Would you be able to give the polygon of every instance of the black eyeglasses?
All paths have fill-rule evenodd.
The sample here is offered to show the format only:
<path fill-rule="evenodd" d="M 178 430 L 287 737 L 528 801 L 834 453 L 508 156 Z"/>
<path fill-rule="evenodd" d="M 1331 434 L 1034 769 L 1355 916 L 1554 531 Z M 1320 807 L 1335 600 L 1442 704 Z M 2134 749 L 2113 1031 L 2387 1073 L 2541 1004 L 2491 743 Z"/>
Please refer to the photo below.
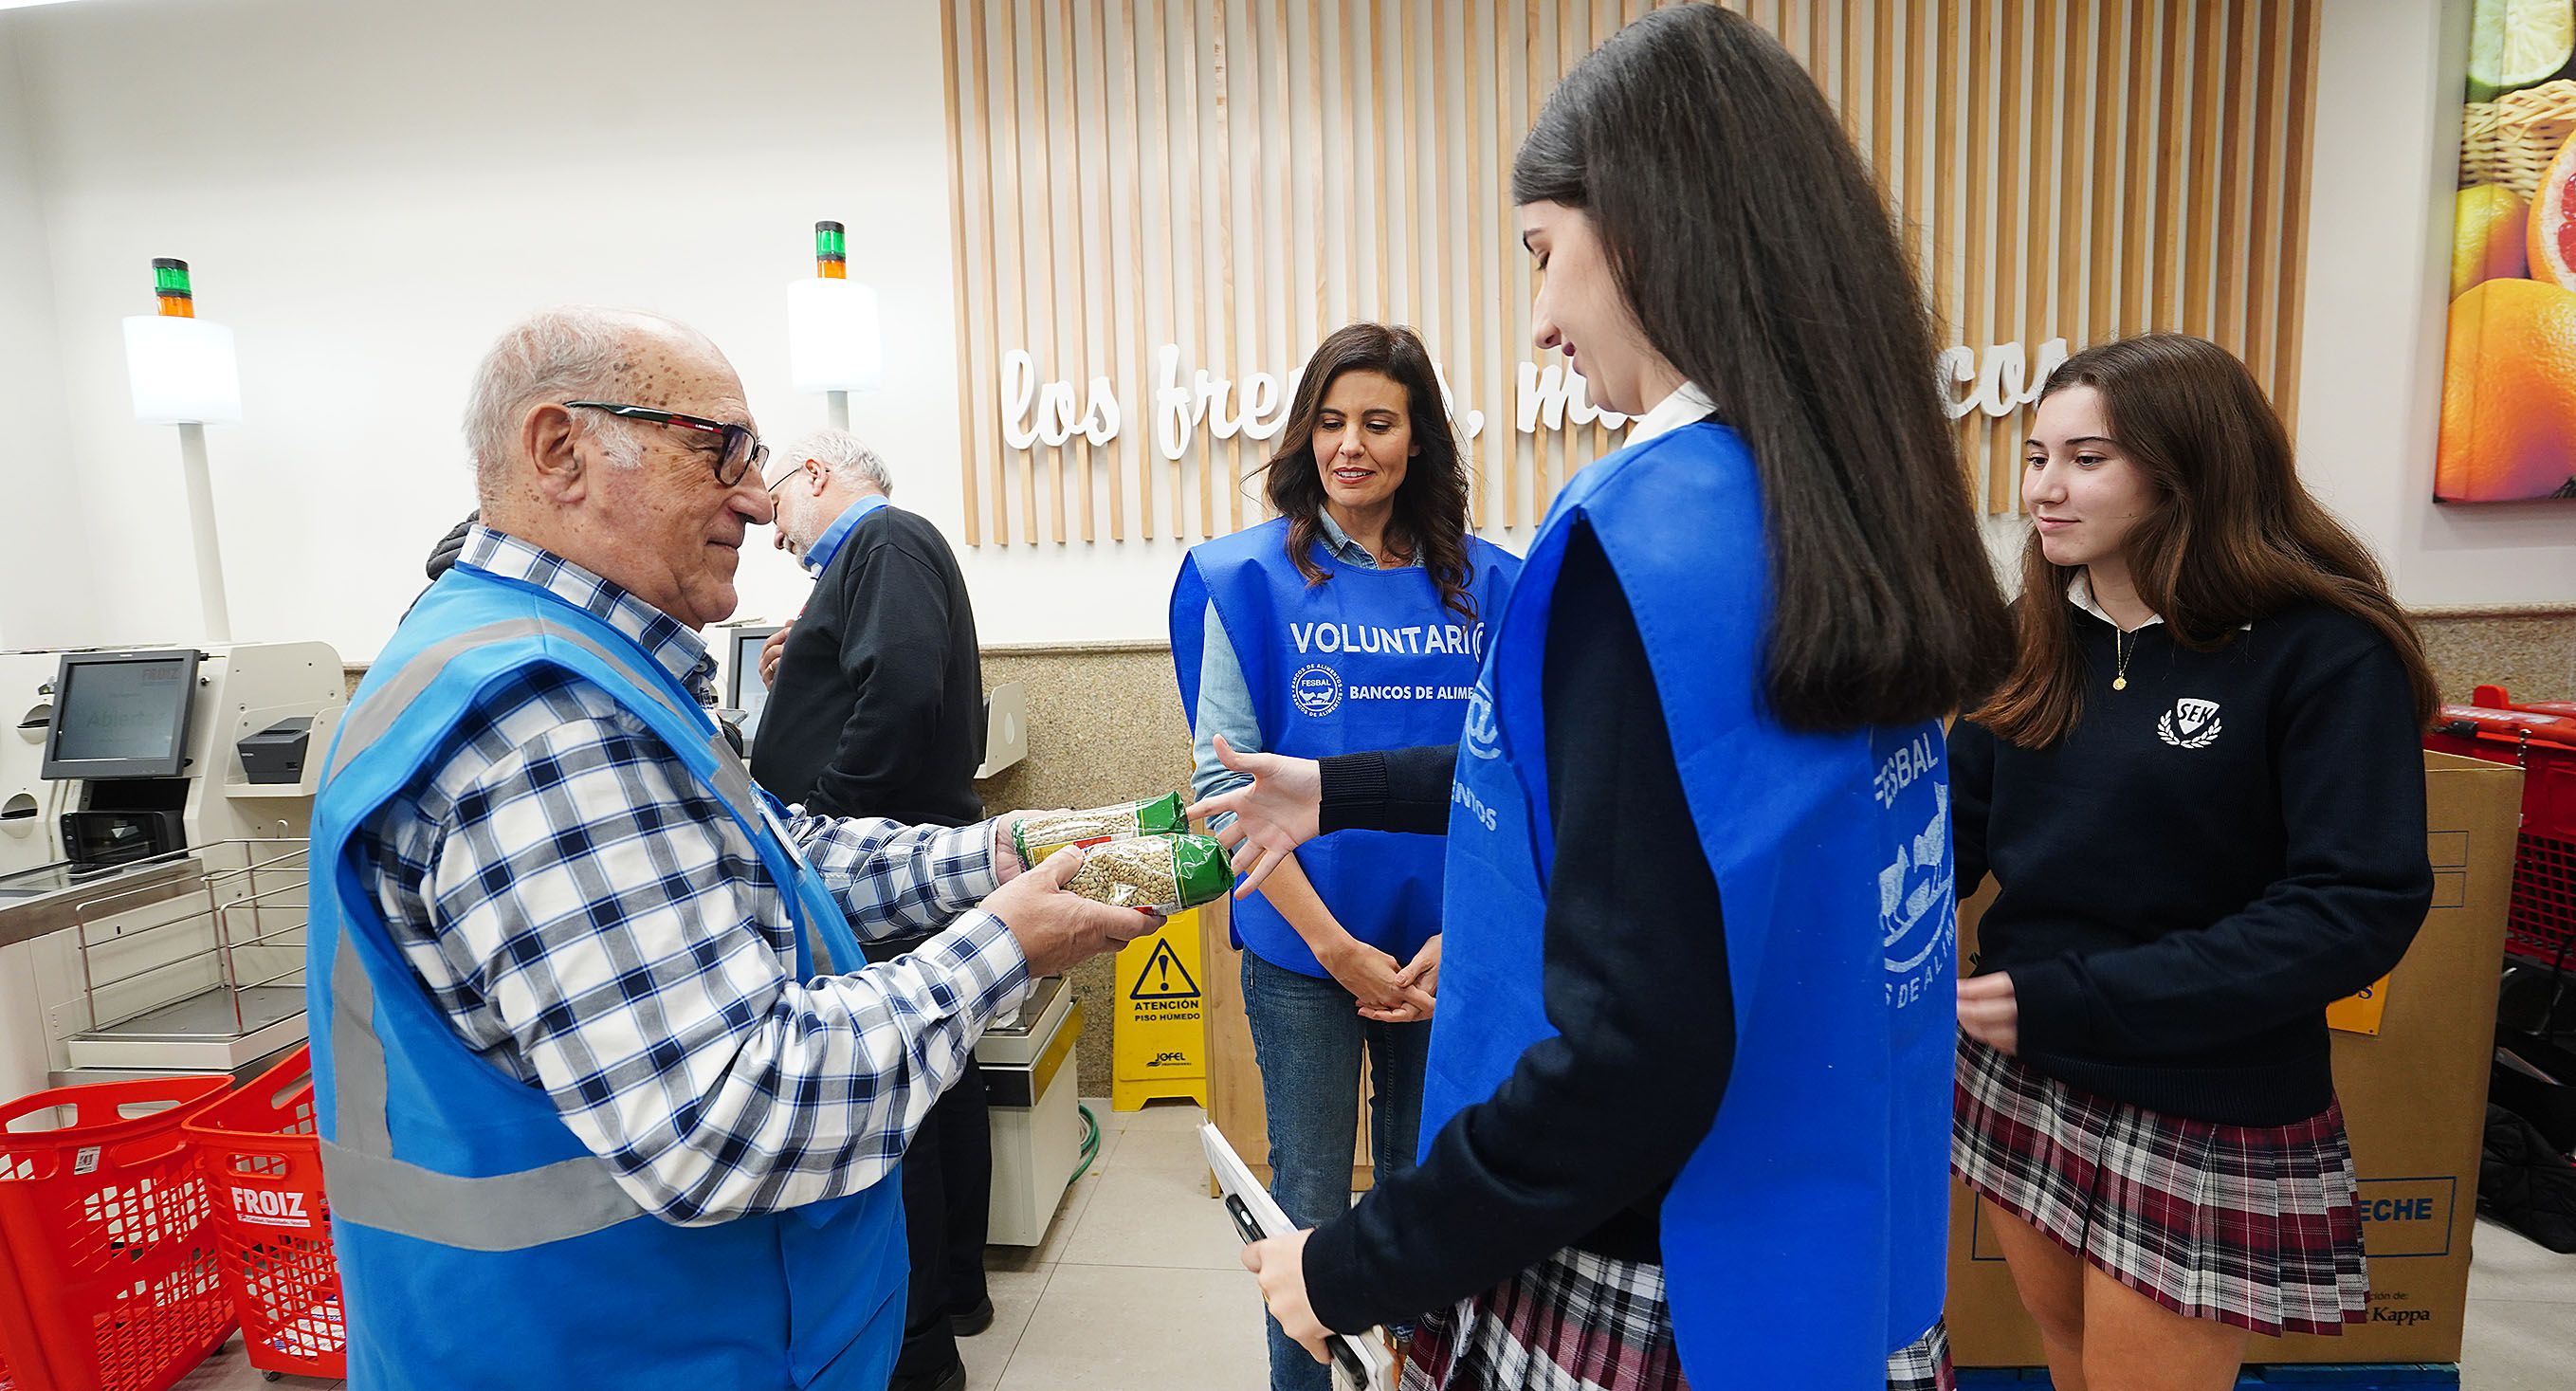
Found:
<path fill-rule="evenodd" d="M 672 428 L 680 428 L 720 436 L 722 452 L 713 464 L 714 477 L 722 488 L 738 487 L 744 477 L 769 457 L 769 450 L 748 427 L 660 409 L 595 401 L 571 401 L 563 403 L 567 408 L 599 409 L 620 417 Z"/>

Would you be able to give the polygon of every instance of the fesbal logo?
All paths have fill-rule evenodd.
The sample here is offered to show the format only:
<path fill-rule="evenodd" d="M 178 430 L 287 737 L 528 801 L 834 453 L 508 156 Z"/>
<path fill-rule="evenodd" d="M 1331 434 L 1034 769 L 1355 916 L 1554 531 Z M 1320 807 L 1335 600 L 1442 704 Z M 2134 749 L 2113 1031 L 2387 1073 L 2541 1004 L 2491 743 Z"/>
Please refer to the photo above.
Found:
<path fill-rule="evenodd" d="M 1298 669 L 1291 678 L 1291 696 L 1296 707 L 1307 716 L 1319 718 L 1331 714 L 1341 704 L 1344 697 L 1344 686 L 1339 674 L 1330 667 L 1320 664 L 1309 664 Z"/>

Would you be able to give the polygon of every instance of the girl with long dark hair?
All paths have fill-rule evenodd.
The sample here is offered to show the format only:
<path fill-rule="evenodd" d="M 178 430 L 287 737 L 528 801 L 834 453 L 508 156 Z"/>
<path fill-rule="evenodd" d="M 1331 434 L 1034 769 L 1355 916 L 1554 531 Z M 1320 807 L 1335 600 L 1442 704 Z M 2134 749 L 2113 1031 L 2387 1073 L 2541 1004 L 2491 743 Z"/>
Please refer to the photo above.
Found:
<path fill-rule="evenodd" d="M 1955 1167 L 1982 1197 L 2061 1391 L 2234 1386 L 2249 1334 L 2337 1334 L 2367 1309 L 2353 1166 L 2333 1088 L 2324 1009 L 2396 965 L 2431 899 L 2419 737 L 2434 712 L 2435 687 L 2412 630 L 2367 551 L 2300 486 L 2285 429 L 2242 362 L 2204 339 L 2159 333 L 2098 345 L 2071 358 L 2049 379 L 2025 451 L 2022 494 L 2034 528 L 2024 550 L 2018 657 L 2004 685 L 1951 731 L 1960 894 L 1993 874 L 1999 894 L 1981 921 L 1979 973 L 1961 984 Z"/>
<path fill-rule="evenodd" d="M 1443 993 L 1429 1060 L 1421 1161 L 1314 1230 L 1246 1248 L 1274 1314 L 1303 1343 L 1428 1309 L 1407 1358 L 1415 1388 L 1773 1386 L 1829 1391 L 1948 1383 L 1940 1333 L 1955 939 L 1941 718 L 1992 687 L 2011 641 L 1935 385 L 1935 334 L 1894 220 L 1834 113 L 1796 61 L 1746 18 L 1713 6 L 1683 6 L 1633 22 L 1571 70 L 1542 111 L 1512 171 L 1524 243 L 1539 265 L 1538 346 L 1566 352 L 1604 408 L 1639 417 L 1626 445 L 1571 479 L 1539 531 L 1494 636 L 1461 741 L 1444 748 L 1309 760 L 1224 755 L 1256 783 L 1202 804 L 1242 815 L 1226 832 L 1252 885 L 1304 836 L 1353 824 L 1448 832 Z"/>
<path fill-rule="evenodd" d="M 1250 780 L 1219 762 L 1215 743 L 1310 757 L 1455 735 L 1486 639 L 1519 561 L 1467 531 L 1468 481 L 1429 353 L 1410 329 L 1358 322 L 1329 335 L 1303 368 L 1266 484 L 1277 519 L 1192 549 L 1172 595 L 1170 619 L 1177 674 L 1197 744 L 1194 792 L 1205 798 Z M 1374 1174 L 1381 1180 L 1412 1165 L 1441 953 L 1441 850 L 1436 840 L 1355 829 L 1309 844 L 1234 913 L 1245 1005 L 1264 1091 L 1273 1194 L 1290 1217 L 1312 1226 L 1348 1208 L 1363 1048 L 1371 1065 Z M 1323 1391 L 1327 1376 L 1271 1322 L 1272 1391 Z"/>

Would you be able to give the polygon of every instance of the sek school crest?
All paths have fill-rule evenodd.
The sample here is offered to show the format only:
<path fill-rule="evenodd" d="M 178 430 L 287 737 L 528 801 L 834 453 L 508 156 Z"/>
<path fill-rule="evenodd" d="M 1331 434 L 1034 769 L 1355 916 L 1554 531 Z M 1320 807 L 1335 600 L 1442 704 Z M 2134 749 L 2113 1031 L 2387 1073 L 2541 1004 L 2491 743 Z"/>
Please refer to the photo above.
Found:
<path fill-rule="evenodd" d="M 1945 977 L 1956 954 L 1955 867 L 1950 853 L 1949 792 L 1936 739 L 1927 733 L 1891 748 L 1882 746 L 1872 790 L 1874 799 L 1899 816 L 1900 837 L 1879 873 L 1880 923 L 1888 1003 L 1902 1010 L 1929 996 L 1941 997 L 1933 988 Z M 1903 837 L 1903 828 L 1914 828 L 1910 837 Z"/>
<path fill-rule="evenodd" d="M 2217 740 L 2223 727 L 2218 703 L 2196 698 L 2181 698 L 2174 707 L 2159 718 L 2157 727 L 2160 738 L 2168 745 L 2185 749 L 2206 748 Z"/>

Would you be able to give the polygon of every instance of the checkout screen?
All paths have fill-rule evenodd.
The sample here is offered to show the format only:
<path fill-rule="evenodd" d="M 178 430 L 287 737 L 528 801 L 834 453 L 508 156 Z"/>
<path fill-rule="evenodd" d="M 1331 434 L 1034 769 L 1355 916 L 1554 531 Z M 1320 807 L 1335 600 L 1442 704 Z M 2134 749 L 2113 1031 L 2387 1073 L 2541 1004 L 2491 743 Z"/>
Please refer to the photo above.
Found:
<path fill-rule="evenodd" d="M 184 734 L 185 713 L 193 663 L 182 656 L 164 660 L 71 664 L 66 671 L 65 688 L 57 695 L 57 733 L 53 758 L 64 761 L 119 760 L 167 760 L 177 756 Z"/>

